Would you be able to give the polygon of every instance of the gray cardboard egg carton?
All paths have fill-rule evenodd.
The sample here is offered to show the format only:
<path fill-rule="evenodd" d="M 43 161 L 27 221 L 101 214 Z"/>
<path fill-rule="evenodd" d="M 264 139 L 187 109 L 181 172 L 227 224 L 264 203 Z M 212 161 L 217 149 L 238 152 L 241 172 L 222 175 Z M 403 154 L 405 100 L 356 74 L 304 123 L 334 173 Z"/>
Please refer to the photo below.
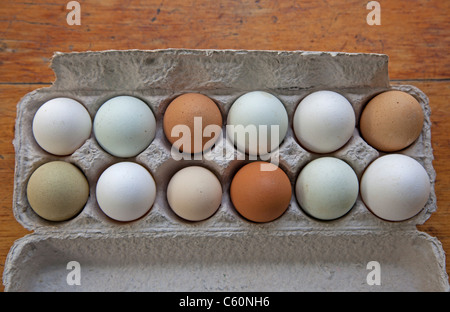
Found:
<path fill-rule="evenodd" d="M 378 54 L 354 54 L 344 53 L 169 49 L 150 51 L 111 51 L 55 54 L 51 66 L 58 78 L 51 87 L 36 90 L 26 95 L 18 105 L 14 144 L 16 151 L 16 167 L 13 209 L 16 219 L 26 228 L 35 232 L 15 242 L 8 256 L 3 279 L 6 290 L 60 291 L 119 290 L 179 290 L 183 291 L 196 290 L 360 290 L 364 291 L 403 290 L 449 290 L 448 279 L 445 269 L 445 254 L 438 240 L 418 231 L 415 226 L 424 223 L 437 208 L 434 188 L 435 174 L 432 164 L 430 109 L 427 96 L 414 86 L 390 86 L 388 74 L 388 56 Z M 343 94 L 353 105 L 358 122 L 363 107 L 375 94 L 391 89 L 398 89 L 412 94 L 423 107 L 425 118 L 423 131 L 415 143 L 401 152 L 419 161 L 429 174 L 432 190 L 428 203 L 416 217 L 403 222 L 388 222 L 378 219 L 364 205 L 360 197 L 351 211 L 341 218 L 333 221 L 319 221 L 307 216 L 300 208 L 293 193 L 290 206 L 280 218 L 272 222 L 260 224 L 247 221 L 234 210 L 229 195 L 231 179 L 239 168 L 250 160 L 231 146 L 224 135 L 214 148 L 200 160 L 174 161 L 162 129 L 162 120 L 165 108 L 178 95 L 188 92 L 200 92 L 212 98 L 222 110 L 225 130 L 227 113 L 234 100 L 245 92 L 259 90 L 270 92 L 282 101 L 288 111 L 290 128 L 275 157 L 294 185 L 300 171 L 309 161 L 325 155 L 307 152 L 297 141 L 292 129 L 292 116 L 301 98 L 316 90 L 332 90 Z M 147 149 L 135 157 L 124 159 L 111 156 L 100 147 L 93 134 L 75 153 L 65 157 L 53 156 L 42 150 L 34 140 L 31 129 L 33 115 L 43 103 L 54 97 L 71 97 L 84 104 L 93 118 L 100 105 L 116 95 L 133 95 L 149 104 L 157 120 L 156 137 Z M 90 195 L 84 210 L 72 220 L 56 223 L 43 220 L 30 209 L 26 196 L 26 184 L 31 173 L 42 164 L 57 159 L 74 163 L 84 172 L 90 184 Z M 134 222 L 121 223 L 108 218 L 97 205 L 95 195 L 96 182 L 102 172 L 112 164 L 121 161 L 134 161 L 149 169 L 157 184 L 157 197 L 149 213 Z M 182 167 L 195 164 L 210 168 L 219 178 L 223 187 L 222 203 L 217 212 L 207 220 L 196 222 L 184 221 L 172 212 L 166 200 L 166 187 L 172 175 Z M 359 177 L 370 163 L 382 154 L 367 144 L 359 134 L 357 125 L 353 136 L 344 147 L 328 155 L 342 159 L 351 165 Z M 369 286 L 366 281 L 366 264 L 372 260 L 380 262 L 383 272 L 382 286 Z M 73 260 L 79 262 L 84 273 L 81 286 L 68 285 L 65 279 L 67 272 L 66 264 Z"/>

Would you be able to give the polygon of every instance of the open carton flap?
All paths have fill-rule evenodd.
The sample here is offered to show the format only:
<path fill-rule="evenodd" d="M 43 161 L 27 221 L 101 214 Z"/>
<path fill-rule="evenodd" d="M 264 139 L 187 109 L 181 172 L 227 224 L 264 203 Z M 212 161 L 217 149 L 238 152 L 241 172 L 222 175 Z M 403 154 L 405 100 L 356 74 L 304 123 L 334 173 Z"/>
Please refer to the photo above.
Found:
<path fill-rule="evenodd" d="M 6 291 L 276 291 L 449 291 L 448 278 L 445 272 L 445 259 L 440 242 L 424 233 L 397 231 L 388 233 L 368 231 L 364 233 L 347 232 L 333 233 L 314 232 L 308 233 L 292 233 L 288 235 L 236 233 L 218 236 L 178 234 L 151 235 L 142 233 L 117 235 L 90 234 L 68 235 L 29 235 L 14 244 L 5 268 L 4 281 Z M 80 267 L 80 286 L 67 284 L 68 271 L 67 264 L 72 261 L 78 262 Z M 375 260 L 379 265 L 379 285 L 371 283 L 373 268 L 369 264 Z"/>

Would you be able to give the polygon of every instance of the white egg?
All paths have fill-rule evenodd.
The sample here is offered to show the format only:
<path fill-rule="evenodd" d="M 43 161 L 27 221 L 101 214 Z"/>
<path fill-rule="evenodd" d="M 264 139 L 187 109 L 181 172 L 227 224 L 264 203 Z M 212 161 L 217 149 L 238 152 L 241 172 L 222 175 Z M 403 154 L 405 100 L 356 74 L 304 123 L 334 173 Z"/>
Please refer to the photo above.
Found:
<path fill-rule="evenodd" d="M 296 197 L 301 207 L 308 215 L 321 220 L 331 220 L 339 218 L 349 212 L 355 203 L 358 195 L 359 189 L 358 179 L 353 169 L 345 162 L 339 159 L 331 157 L 323 157 L 312 161 L 305 166 L 300 173 L 296 183 Z"/>
<path fill-rule="evenodd" d="M 329 153 L 337 150 L 347 143 L 354 131 L 355 127 L 355 114 L 352 106 L 346 98 L 338 93 L 324 90 L 315 92 L 305 97 L 299 104 L 294 114 L 293 121 L 293 126 L 295 134 L 301 145 L 312 152 L 319 153 Z"/>
<path fill-rule="evenodd" d="M 133 157 L 137 155 L 147 148 L 155 137 L 156 129 L 156 120 L 152 111 L 146 103 L 139 99 L 131 96 L 117 96 L 107 101 L 100 107 L 95 116 L 94 121 L 94 134 L 97 141 L 104 150 L 113 155 L 119 157 Z"/>
<path fill-rule="evenodd" d="M 431 189 L 430 179 L 426 171 L 422 165 L 414 159 L 408 156 L 400 154 L 390 154 L 380 157 L 371 163 L 364 173 L 361 179 L 361 196 L 364 202 L 371 211 L 377 216 L 382 219 L 390 221 L 404 221 L 418 214 L 424 207 L 428 200 Z"/>
<path fill-rule="evenodd" d="M 227 134 L 232 143 L 242 152 L 252 155 L 261 155 L 266 154 L 276 149 L 281 143 L 286 135 L 288 127 L 288 115 L 284 106 L 280 100 L 272 94 L 261 91 L 253 91 L 240 96 L 232 105 L 228 113 L 227 126 Z"/>
<path fill-rule="evenodd" d="M 98 180 L 96 188 L 96 196 L 99 207 L 106 215 L 115 220 L 124 222 L 135 220 L 145 215 L 151 209 L 156 197 L 156 184 L 152 176 L 147 169 L 140 165 L 132 162 L 120 162 L 109 167 L 103 172 Z"/>
<path fill-rule="evenodd" d="M 222 196 L 222 187 L 220 182 L 216 176 L 208 169 L 198 166 L 192 166 L 181 169 L 171 179 L 167 188 L 167 196 L 168 202 L 172 210 L 179 216 L 184 219 L 191 221 L 200 221 L 211 217 L 217 210 L 221 204 Z"/>
<path fill-rule="evenodd" d="M 35 139 L 39 146 L 49 153 L 62 156 L 71 154 L 77 150 L 89 137 L 91 133 L 92 125 L 91 117 L 85 107 L 77 101 L 69 98 L 62 97 L 52 99 L 44 103 L 37 111 L 33 119 L 32 130 Z"/>

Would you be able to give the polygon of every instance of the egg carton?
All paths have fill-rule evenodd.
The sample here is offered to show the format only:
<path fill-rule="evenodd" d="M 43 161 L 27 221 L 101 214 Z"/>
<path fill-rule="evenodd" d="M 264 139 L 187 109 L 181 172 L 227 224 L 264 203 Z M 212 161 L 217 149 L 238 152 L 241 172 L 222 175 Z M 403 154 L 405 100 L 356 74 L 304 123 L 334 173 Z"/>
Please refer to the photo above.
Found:
<path fill-rule="evenodd" d="M 439 240 L 417 230 L 415 225 L 424 223 L 436 209 L 435 183 L 430 125 L 430 109 L 427 96 L 413 85 L 391 86 L 388 75 L 388 56 L 380 54 L 290 51 L 202 50 L 168 49 L 147 51 L 135 50 L 68 53 L 55 53 L 51 65 L 57 78 L 51 87 L 38 89 L 27 94 L 18 104 L 14 143 L 16 159 L 13 211 L 18 222 L 33 233 L 15 242 L 7 258 L 3 279 L 6 291 L 30 291 L 165 290 L 189 291 L 196 290 L 278 291 L 285 290 L 361 290 L 365 291 L 396 290 L 449 290 L 448 277 L 445 270 L 445 255 Z M 226 137 L 225 124 L 223 135 L 214 148 L 199 159 L 172 159 L 170 145 L 163 132 L 162 121 L 165 109 L 176 96 L 189 92 L 197 92 L 207 95 L 217 103 L 225 121 L 230 105 L 245 92 L 259 90 L 271 93 L 282 101 L 290 118 L 287 135 L 274 155 L 294 186 L 300 170 L 308 163 L 317 157 L 330 156 L 344 160 L 353 168 L 359 178 L 370 163 L 386 153 L 378 151 L 365 142 L 358 132 L 358 121 L 365 104 L 378 93 L 393 89 L 404 91 L 414 96 L 422 106 L 425 117 L 422 133 L 413 144 L 399 153 L 411 156 L 423 165 L 430 177 L 431 191 L 428 202 L 419 214 L 404 222 L 390 222 L 381 220 L 370 212 L 359 196 L 354 206 L 345 216 L 333 221 L 321 221 L 310 217 L 302 211 L 293 192 L 289 207 L 283 215 L 272 222 L 256 223 L 246 220 L 234 209 L 229 194 L 231 179 L 240 168 L 253 159 L 237 150 Z M 150 106 L 157 120 L 156 135 L 149 147 L 135 157 L 121 158 L 110 155 L 101 148 L 93 135 L 73 154 L 61 157 L 49 154 L 39 147 L 32 134 L 32 120 L 38 108 L 47 101 L 56 97 L 69 97 L 83 103 L 93 119 L 97 110 L 106 100 L 119 95 L 128 95 L 140 98 Z M 296 106 L 306 95 L 319 90 L 335 91 L 346 97 L 354 108 L 357 124 L 352 137 L 342 148 L 330 154 L 318 154 L 307 151 L 298 142 L 292 128 L 292 119 Z M 31 173 L 41 165 L 52 160 L 63 160 L 77 165 L 87 177 L 90 187 L 90 196 L 83 210 L 71 220 L 60 222 L 46 221 L 33 212 L 27 201 L 26 186 Z M 95 188 L 100 174 L 111 165 L 123 161 L 140 163 L 150 171 L 156 182 L 157 194 L 153 206 L 145 216 L 132 222 L 118 222 L 105 215 L 96 203 Z M 191 165 L 204 166 L 216 174 L 222 184 L 223 194 L 221 205 L 214 215 L 203 221 L 191 222 L 178 217 L 169 207 L 166 197 L 166 190 L 169 180 L 179 169 Z M 376 260 L 382 267 L 382 286 L 368 285 L 366 264 Z M 78 261 L 82 270 L 81 285 L 69 285 L 66 279 L 69 261 Z"/>

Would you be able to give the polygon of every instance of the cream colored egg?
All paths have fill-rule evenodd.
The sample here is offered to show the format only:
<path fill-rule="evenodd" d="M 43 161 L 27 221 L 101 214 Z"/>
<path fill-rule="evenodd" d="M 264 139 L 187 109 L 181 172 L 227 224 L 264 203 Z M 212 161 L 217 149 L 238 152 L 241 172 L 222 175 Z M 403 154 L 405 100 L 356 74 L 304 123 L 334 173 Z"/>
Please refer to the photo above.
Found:
<path fill-rule="evenodd" d="M 211 217 L 217 210 L 221 204 L 222 196 L 222 187 L 220 182 L 213 172 L 203 167 L 197 166 L 192 166 L 181 169 L 171 179 L 167 188 L 167 200 L 172 210 L 181 218 L 191 221 L 200 221 Z"/>

